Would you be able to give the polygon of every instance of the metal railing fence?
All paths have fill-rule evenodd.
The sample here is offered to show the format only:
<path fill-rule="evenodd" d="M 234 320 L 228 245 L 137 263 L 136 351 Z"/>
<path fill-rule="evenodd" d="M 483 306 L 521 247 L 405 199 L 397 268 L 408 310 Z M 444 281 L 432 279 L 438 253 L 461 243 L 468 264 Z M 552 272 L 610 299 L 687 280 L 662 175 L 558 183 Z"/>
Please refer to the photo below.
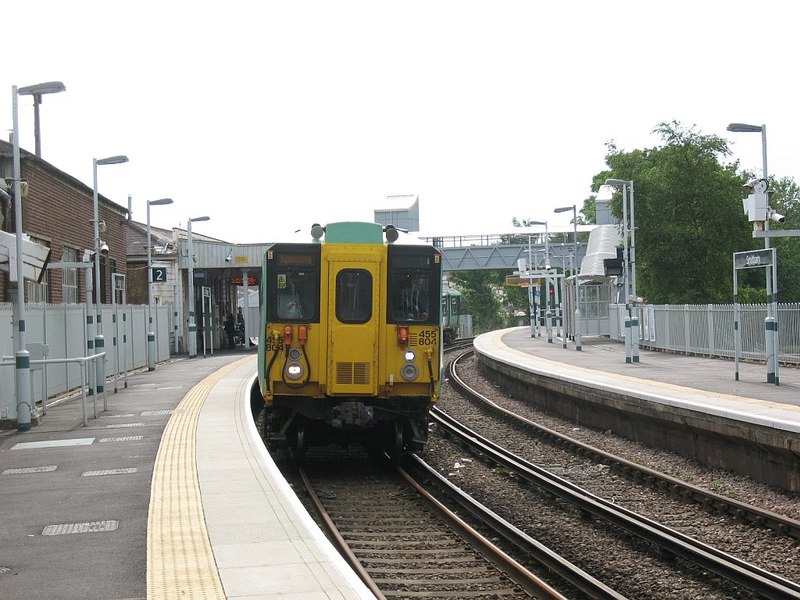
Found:
<path fill-rule="evenodd" d="M 635 307 L 640 326 L 639 347 L 690 354 L 731 358 L 735 358 L 734 321 L 734 305 L 653 305 L 643 304 Z M 766 304 L 747 305 L 743 303 L 740 307 L 741 359 L 765 362 L 765 319 L 767 315 Z M 778 358 L 781 363 L 800 365 L 800 303 L 778 304 Z M 624 342 L 624 331 L 625 305 L 610 305 L 610 338 Z"/>

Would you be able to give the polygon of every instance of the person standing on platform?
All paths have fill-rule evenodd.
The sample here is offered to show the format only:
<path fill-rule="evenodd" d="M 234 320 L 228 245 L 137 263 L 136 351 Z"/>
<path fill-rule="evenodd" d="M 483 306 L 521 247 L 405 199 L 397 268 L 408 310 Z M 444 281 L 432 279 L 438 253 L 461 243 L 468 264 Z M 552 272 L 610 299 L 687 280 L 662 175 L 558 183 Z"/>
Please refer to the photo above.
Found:
<path fill-rule="evenodd" d="M 235 334 L 235 325 L 234 318 L 232 313 L 228 312 L 225 321 L 224 327 L 227 338 L 228 344 L 228 349 L 234 349 L 235 347 L 234 332 Z"/>

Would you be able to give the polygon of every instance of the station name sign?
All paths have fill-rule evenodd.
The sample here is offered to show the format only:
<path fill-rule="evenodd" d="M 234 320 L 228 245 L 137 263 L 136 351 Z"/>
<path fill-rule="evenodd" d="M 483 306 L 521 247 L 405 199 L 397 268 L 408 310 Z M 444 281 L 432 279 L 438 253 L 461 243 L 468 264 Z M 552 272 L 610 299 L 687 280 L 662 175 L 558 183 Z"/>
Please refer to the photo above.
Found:
<path fill-rule="evenodd" d="M 734 268 L 738 270 L 743 269 L 763 267 L 767 267 L 773 265 L 775 258 L 773 247 L 768 249 L 734 253 Z"/>

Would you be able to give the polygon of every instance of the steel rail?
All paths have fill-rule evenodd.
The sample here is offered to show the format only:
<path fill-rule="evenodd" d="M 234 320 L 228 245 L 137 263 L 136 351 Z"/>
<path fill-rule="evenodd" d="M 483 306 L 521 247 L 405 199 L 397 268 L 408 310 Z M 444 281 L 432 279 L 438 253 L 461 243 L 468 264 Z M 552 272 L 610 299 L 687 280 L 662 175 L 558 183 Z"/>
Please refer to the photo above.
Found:
<path fill-rule="evenodd" d="M 400 466 L 396 466 L 398 472 L 432 508 L 443 520 L 475 549 L 529 594 L 539 599 L 566 600 L 566 597 L 543 581 L 496 546 L 445 506 L 416 481 L 407 471 Z M 427 465 L 413 454 L 418 466 Z"/>
<path fill-rule="evenodd" d="M 379 600 L 386 600 L 386 598 L 358 559 L 352 551 L 334 523 L 315 491 L 304 469 L 298 466 L 298 473 L 309 496 L 315 509 L 320 517 L 327 532 L 332 542 L 344 559 L 362 581 L 375 596 Z"/>

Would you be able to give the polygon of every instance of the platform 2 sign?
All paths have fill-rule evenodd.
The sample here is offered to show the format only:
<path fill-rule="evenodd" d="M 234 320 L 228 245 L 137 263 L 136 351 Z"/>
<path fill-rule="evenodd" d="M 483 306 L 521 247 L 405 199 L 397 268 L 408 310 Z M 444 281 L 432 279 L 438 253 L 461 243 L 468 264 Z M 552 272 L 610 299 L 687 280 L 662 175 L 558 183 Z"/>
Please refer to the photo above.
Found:
<path fill-rule="evenodd" d="M 152 283 L 165 283 L 167 280 L 167 267 L 152 267 Z"/>

